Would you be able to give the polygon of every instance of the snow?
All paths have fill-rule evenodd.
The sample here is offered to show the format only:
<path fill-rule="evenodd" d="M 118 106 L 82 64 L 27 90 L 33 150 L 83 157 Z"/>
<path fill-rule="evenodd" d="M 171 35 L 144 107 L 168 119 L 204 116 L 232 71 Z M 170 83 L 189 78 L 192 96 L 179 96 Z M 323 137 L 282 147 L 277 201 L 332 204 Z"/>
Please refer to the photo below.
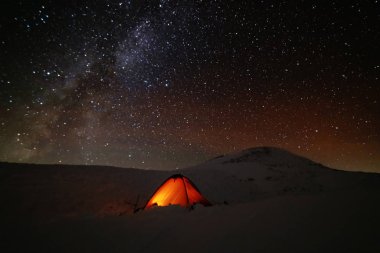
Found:
<path fill-rule="evenodd" d="M 174 172 L 152 171 L 106 167 L 0 164 L 0 197 L 1 201 L 0 218 L 1 252 L 23 252 L 33 250 L 45 252 L 189 252 L 380 252 L 380 214 L 380 175 L 376 174 L 345 172 L 330 169 L 306 159 L 279 149 L 269 148 L 256 148 L 218 158 L 191 168 L 181 169 L 180 172 L 192 180 L 204 196 L 215 205 L 211 207 L 196 206 L 192 211 L 174 206 L 132 213 L 136 207 L 142 207 L 160 184 Z"/>

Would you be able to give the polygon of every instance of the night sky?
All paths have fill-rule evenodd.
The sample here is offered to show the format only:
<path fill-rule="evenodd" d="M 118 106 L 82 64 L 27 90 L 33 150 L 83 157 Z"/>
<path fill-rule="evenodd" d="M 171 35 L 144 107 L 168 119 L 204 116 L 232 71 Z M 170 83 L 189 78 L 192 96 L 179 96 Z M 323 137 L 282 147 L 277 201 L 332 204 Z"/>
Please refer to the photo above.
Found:
<path fill-rule="evenodd" d="M 280 147 L 335 168 L 380 172 L 380 1 L 269 1 L 78 1 L 2 0 L 0 6 L 0 160 L 11 162 L 79 164 L 94 164 L 157 169 L 174 169 L 196 164 L 218 155 L 258 146 L 271 146 Z"/>

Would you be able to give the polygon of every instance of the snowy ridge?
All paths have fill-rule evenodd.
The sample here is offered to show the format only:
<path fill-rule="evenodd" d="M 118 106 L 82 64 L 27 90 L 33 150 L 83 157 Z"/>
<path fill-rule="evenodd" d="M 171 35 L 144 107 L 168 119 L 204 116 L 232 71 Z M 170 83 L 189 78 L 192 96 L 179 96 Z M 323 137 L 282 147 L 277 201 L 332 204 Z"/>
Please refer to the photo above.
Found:
<path fill-rule="evenodd" d="M 305 161 L 312 162 L 312 161 L 300 156 L 294 154 L 282 149 L 274 147 L 259 147 L 257 148 L 251 148 L 240 151 L 235 153 L 224 155 L 219 156 L 212 159 L 206 162 L 205 164 L 212 163 L 224 163 L 222 164 L 233 163 L 250 162 L 257 161 L 275 162 L 279 161 L 284 162 L 290 163 L 289 162 L 300 161 L 307 162 Z"/>
<path fill-rule="evenodd" d="M 373 174 L 346 172 L 336 170 L 325 167 L 308 159 L 295 155 L 287 151 L 276 148 L 263 147 L 257 148 L 249 149 L 229 155 L 223 156 L 210 160 L 203 164 L 183 170 L 183 173 L 188 175 L 201 184 L 201 188 L 210 199 L 217 203 L 230 202 L 244 202 L 253 201 L 257 199 L 271 196 L 295 194 L 315 194 L 320 192 L 337 190 L 360 185 L 362 180 L 368 177 L 379 177 Z"/>

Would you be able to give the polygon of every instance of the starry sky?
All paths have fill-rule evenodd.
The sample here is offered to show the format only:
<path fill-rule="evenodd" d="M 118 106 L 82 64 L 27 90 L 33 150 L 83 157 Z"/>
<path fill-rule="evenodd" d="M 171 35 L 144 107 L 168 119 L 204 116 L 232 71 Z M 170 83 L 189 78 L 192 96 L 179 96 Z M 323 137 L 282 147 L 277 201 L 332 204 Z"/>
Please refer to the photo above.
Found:
<path fill-rule="evenodd" d="M 380 172 L 380 0 L 358 1 L 273 1 L 269 0 L 255 1 L 162 1 L 34 0 L 2 0 L 0 6 L 0 160 L 11 162 L 79 164 L 94 164 L 167 170 L 194 165 L 219 155 L 257 146 L 273 146 L 282 148 L 338 169 Z"/>

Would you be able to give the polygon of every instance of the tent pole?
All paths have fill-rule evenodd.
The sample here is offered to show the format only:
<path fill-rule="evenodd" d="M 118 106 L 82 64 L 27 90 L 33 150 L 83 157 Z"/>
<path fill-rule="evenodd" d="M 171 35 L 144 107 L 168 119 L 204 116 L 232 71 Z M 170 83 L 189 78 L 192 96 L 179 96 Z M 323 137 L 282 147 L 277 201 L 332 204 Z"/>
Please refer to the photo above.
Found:
<path fill-rule="evenodd" d="M 183 183 L 185 190 L 187 202 L 188 206 L 190 204 L 188 196 L 186 184 L 185 185 L 184 179 L 182 176 L 181 179 Z"/>

